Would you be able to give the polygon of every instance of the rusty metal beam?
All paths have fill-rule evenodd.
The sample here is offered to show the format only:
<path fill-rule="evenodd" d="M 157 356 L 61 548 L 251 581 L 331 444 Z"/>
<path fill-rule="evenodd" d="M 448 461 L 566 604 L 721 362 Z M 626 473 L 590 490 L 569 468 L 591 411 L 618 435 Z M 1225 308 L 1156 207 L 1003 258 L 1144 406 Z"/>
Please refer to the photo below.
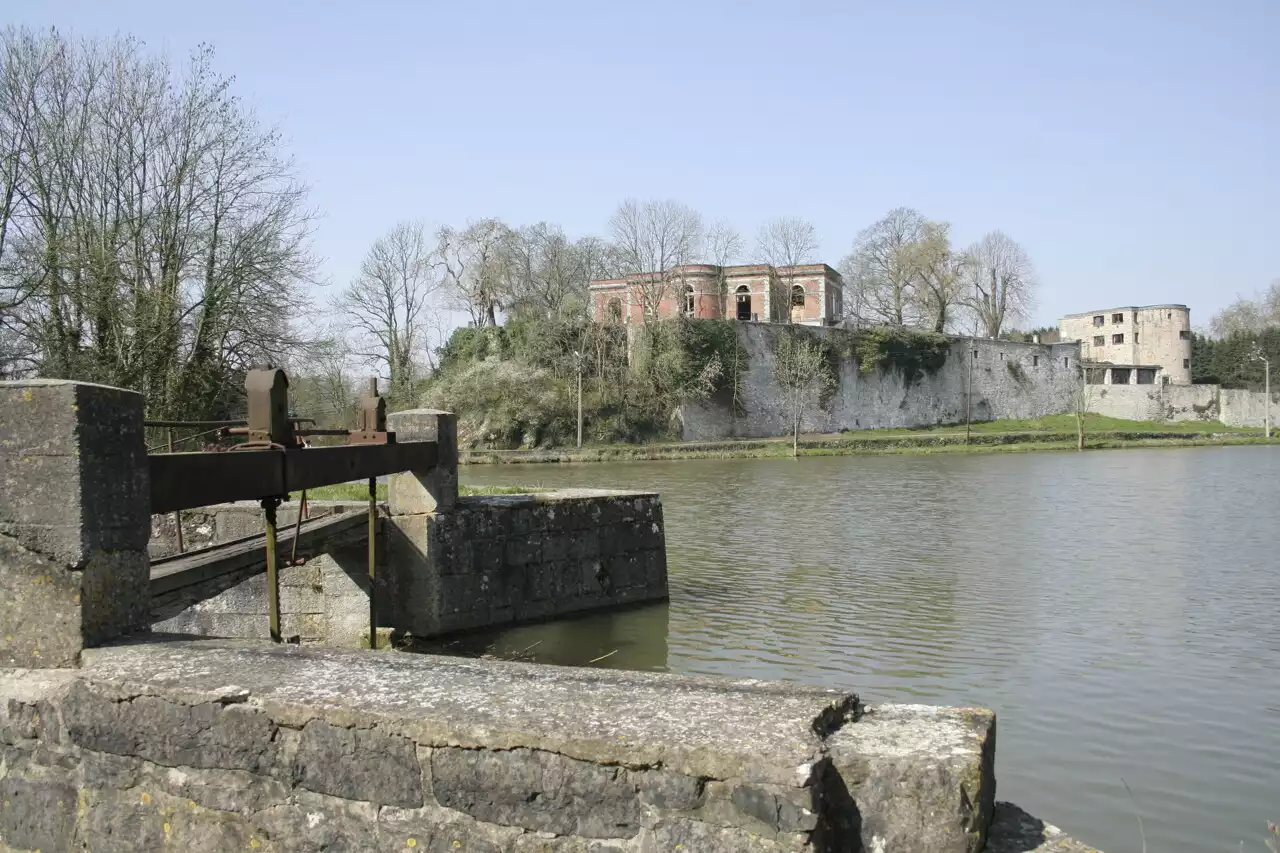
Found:
<path fill-rule="evenodd" d="M 365 480 L 403 471 L 426 471 L 435 466 L 438 458 L 436 442 L 408 442 L 301 449 L 236 451 L 221 453 L 150 454 L 151 488 L 151 513 L 157 514 L 239 500 L 257 500 L 326 485 Z"/>

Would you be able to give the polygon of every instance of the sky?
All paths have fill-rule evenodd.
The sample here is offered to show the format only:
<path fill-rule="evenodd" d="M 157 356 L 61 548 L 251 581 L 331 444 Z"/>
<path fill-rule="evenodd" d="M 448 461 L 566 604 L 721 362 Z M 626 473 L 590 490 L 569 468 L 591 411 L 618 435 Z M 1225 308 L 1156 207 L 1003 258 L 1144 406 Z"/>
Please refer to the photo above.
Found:
<path fill-rule="evenodd" d="M 351 280 L 368 245 L 401 219 L 457 224 L 493 215 L 513 224 L 556 221 L 572 235 L 607 235 L 609 217 L 623 198 L 673 198 L 737 227 L 751 245 L 760 224 L 778 215 L 813 221 L 821 241 L 820 259 L 836 266 L 860 230 L 898 205 L 950 223 L 961 247 L 998 228 L 1028 249 L 1042 282 L 1032 325 L 1053 325 L 1061 315 L 1107 307 L 1163 303 L 1188 303 L 1197 327 L 1239 295 L 1250 296 L 1280 275 L 1280 2 L 1275 0 L 1056 2 L 790 2 L 646 0 L 642 2 L 276 2 L 137 0 L 0 0 L 3 22 L 57 28 L 82 36 L 130 34 L 178 60 L 202 42 L 216 48 L 216 66 L 264 119 L 279 126 L 322 215 L 315 237 L 328 295 Z"/>

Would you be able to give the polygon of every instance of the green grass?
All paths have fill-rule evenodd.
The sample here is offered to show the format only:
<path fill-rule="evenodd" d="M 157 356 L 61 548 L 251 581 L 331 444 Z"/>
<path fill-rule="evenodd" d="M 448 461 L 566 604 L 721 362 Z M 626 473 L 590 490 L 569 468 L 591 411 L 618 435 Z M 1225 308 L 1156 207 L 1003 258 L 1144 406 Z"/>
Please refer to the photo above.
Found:
<path fill-rule="evenodd" d="M 350 482 L 315 488 L 307 491 L 308 501 L 368 501 L 368 488 L 365 482 Z M 463 496 L 483 495 L 526 494 L 544 490 L 539 487 L 521 486 L 489 486 L 475 487 L 460 483 L 459 494 Z M 386 501 L 388 496 L 387 484 L 379 483 L 376 487 L 376 499 L 381 502 Z M 301 496 L 301 492 L 293 492 L 290 496 L 291 500 L 298 500 Z"/>
<path fill-rule="evenodd" d="M 1085 432 L 1124 432 L 1169 434 L 1262 433 L 1261 428 L 1231 428 L 1218 421 L 1186 421 L 1171 423 L 1126 420 L 1090 413 L 1085 416 Z M 1009 419 L 971 424 L 971 432 L 984 434 L 1034 432 L 1057 433 L 1076 431 L 1075 415 L 1061 414 L 1032 419 Z M 964 433 L 965 425 L 960 424 L 948 426 L 850 431 L 842 434 L 870 438 L 934 433 L 947 434 Z"/>

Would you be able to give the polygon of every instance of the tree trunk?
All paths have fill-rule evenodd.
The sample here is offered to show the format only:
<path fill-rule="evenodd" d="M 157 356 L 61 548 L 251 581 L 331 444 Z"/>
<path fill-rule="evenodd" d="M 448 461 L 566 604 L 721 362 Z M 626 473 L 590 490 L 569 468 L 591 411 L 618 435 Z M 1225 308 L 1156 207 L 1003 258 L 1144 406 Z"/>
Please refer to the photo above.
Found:
<path fill-rule="evenodd" d="M 1085 448 L 1084 435 L 1084 428 L 1083 413 L 1078 410 L 1076 414 L 1077 428 L 1077 450 L 1082 452 Z"/>

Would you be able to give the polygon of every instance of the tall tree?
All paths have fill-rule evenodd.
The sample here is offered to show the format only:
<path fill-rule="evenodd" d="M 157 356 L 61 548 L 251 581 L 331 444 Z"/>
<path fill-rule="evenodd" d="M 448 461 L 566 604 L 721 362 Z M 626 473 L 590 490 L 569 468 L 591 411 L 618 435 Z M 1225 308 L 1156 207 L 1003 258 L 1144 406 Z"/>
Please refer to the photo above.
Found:
<path fill-rule="evenodd" d="M 892 210 L 881 219 L 858 234 L 851 253 L 840 264 L 852 297 L 847 303 L 855 321 L 904 326 L 916 320 L 917 282 L 914 251 L 924 237 L 926 219 L 911 208 L 900 207 Z"/>
<path fill-rule="evenodd" d="M 23 363 L 8 370 L 104 382 L 143 391 L 151 413 L 162 416 L 207 416 L 237 405 L 244 369 L 258 362 L 279 361 L 301 339 L 291 322 L 303 285 L 313 280 L 314 262 L 309 250 L 312 213 L 277 130 L 262 125 L 231 91 L 231 81 L 213 72 L 213 52 L 199 49 L 181 71 L 145 53 L 140 43 L 130 39 L 74 42 L 58 33 L 9 28 L 0 37 L 0 336 Z"/>
<path fill-rule="evenodd" d="M 558 316 L 579 315 L 584 311 L 587 303 L 589 282 L 603 274 L 605 246 L 598 238 L 587 237 L 574 241 L 569 239 L 560 227 L 543 222 L 508 232 L 504 267 L 507 278 L 504 297 L 511 311 L 517 313 L 531 313 L 550 319 Z"/>
<path fill-rule="evenodd" d="M 431 298 L 441 284 L 436 270 L 433 247 L 423 224 L 418 222 L 401 222 L 371 246 L 362 263 L 359 276 L 340 294 L 334 306 L 339 315 L 348 318 L 354 338 L 352 345 L 353 355 L 384 370 L 390 384 L 388 395 L 402 398 L 410 395 L 416 381 L 424 372 L 424 361 L 430 349 L 430 333 L 437 316 Z"/>
<path fill-rule="evenodd" d="M 776 270 L 782 269 L 783 290 L 772 300 L 774 318 L 790 321 L 790 296 L 794 282 L 796 266 L 814 262 L 818 246 L 816 230 L 809 221 L 795 217 L 780 217 L 769 221 L 762 226 L 757 236 L 757 250 L 761 259 Z"/>
<path fill-rule="evenodd" d="M 646 323 L 658 317 L 661 301 L 673 295 L 679 267 L 694 261 L 700 256 L 704 234 L 701 216 L 691 208 L 672 200 L 640 202 L 629 198 L 619 206 L 610 221 L 614 256 L 622 274 L 642 273 L 633 295 L 639 298 Z"/>
<path fill-rule="evenodd" d="M 438 258 L 445 271 L 444 283 L 454 306 L 469 313 L 475 327 L 497 326 L 497 312 L 504 309 L 504 296 L 510 291 L 511 271 L 508 265 L 512 230 L 498 219 L 489 218 L 470 223 L 460 231 L 447 226 L 438 231 Z"/>
<path fill-rule="evenodd" d="M 914 293 L 918 314 L 936 333 L 947 332 L 954 320 L 955 310 L 962 303 L 968 260 L 966 254 L 952 250 L 949 237 L 950 225 L 943 222 L 925 221 L 920 238 L 908 251 L 909 265 L 916 282 Z"/>
<path fill-rule="evenodd" d="M 974 315 L 980 331 L 988 338 L 999 338 L 1008 323 L 1027 318 L 1035 303 L 1035 293 L 1038 283 L 1030 257 L 1019 244 L 1000 231 L 992 231 L 967 250 L 968 261 L 967 276 L 969 292 L 964 295 L 964 300 Z"/>

